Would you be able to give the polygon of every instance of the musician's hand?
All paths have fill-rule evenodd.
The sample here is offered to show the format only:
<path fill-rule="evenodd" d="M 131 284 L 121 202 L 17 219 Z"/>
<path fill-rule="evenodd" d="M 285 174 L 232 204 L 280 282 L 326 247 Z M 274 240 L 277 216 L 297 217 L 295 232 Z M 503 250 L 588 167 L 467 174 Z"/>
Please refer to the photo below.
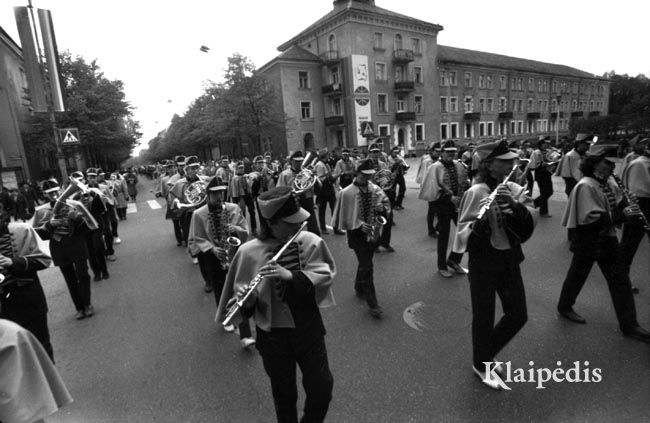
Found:
<path fill-rule="evenodd" d="M 265 277 L 273 277 L 278 278 L 282 280 L 291 280 L 293 276 L 291 272 L 285 268 L 281 266 L 274 261 L 270 261 L 260 269 L 260 274 Z"/>
<path fill-rule="evenodd" d="M 235 297 L 228 300 L 233 302 L 241 300 L 247 293 L 249 290 L 249 285 L 241 285 L 236 290 Z M 252 307 L 255 302 L 257 298 L 257 291 L 253 291 L 249 296 L 247 300 L 243 303 L 243 307 L 248 308 Z"/>
<path fill-rule="evenodd" d="M 212 249 L 212 253 L 222 262 L 226 261 L 228 259 L 227 255 L 227 251 L 225 249 L 218 247 L 213 247 Z"/>
<path fill-rule="evenodd" d="M 512 208 L 516 206 L 516 201 L 513 196 L 509 188 L 504 184 L 500 184 L 497 188 L 497 194 L 495 199 L 498 204 L 506 204 Z"/>
<path fill-rule="evenodd" d="M 58 228 L 66 225 L 65 219 L 59 218 L 52 218 L 49 223 L 52 228 Z"/>
<path fill-rule="evenodd" d="M 361 230 L 366 234 L 370 233 L 373 229 L 373 227 L 372 225 L 367 223 L 363 223 L 361 227 Z"/>
<path fill-rule="evenodd" d="M 638 198 L 636 194 L 631 192 L 629 192 L 629 197 L 631 202 L 638 206 Z"/>
<path fill-rule="evenodd" d="M 13 260 L 10 258 L 0 254 L 0 267 L 3 268 L 8 268 L 12 266 L 13 266 Z"/>
<path fill-rule="evenodd" d="M 623 209 L 624 216 L 627 218 L 636 217 L 641 215 L 641 210 L 638 204 L 631 204 Z"/>
<path fill-rule="evenodd" d="M 82 214 L 78 211 L 79 210 L 74 209 L 69 212 L 68 217 L 71 220 L 75 222 L 80 222 L 83 218 Z"/>

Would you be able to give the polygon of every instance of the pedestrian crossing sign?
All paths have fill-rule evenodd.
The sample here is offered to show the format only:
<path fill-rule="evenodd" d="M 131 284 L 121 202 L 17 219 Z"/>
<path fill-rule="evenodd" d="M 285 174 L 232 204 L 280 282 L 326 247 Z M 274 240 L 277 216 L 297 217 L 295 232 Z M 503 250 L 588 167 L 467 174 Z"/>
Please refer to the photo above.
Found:
<path fill-rule="evenodd" d="M 361 128 L 360 126 L 362 136 L 367 137 L 369 137 L 374 136 L 374 132 L 373 123 L 369 121 L 364 121 L 360 123 Z"/>
<path fill-rule="evenodd" d="M 80 144 L 79 134 L 77 128 L 65 128 L 63 129 L 59 129 L 60 136 L 62 141 L 62 145 L 69 145 Z"/>

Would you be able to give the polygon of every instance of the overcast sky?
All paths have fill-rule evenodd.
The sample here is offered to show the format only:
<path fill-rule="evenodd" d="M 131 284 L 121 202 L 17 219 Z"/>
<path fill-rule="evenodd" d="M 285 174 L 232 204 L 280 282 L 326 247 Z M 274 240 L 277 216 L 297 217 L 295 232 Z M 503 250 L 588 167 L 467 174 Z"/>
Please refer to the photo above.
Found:
<path fill-rule="evenodd" d="M 332 0 L 267 0 L 237 1 L 196 0 L 168 1 L 115 0 L 33 0 L 34 7 L 51 10 L 59 51 L 68 50 L 89 60 L 96 59 L 108 79 L 119 79 L 124 82 L 127 100 L 135 107 L 135 117 L 142 125 L 141 147 L 168 125 L 173 113 L 183 114 L 192 100 L 201 94 L 203 80 L 221 81 L 228 57 L 236 52 L 246 55 L 259 67 L 278 55 L 277 47 L 332 10 Z M 443 26 L 438 39 L 439 44 L 483 51 L 571 66 L 598 75 L 613 70 L 635 76 L 641 73 L 650 76 L 650 56 L 647 51 L 650 40 L 647 19 L 650 14 L 650 3 L 636 0 L 619 0 L 615 2 L 576 0 L 548 0 L 541 2 L 509 0 L 467 0 L 443 2 L 428 0 L 376 0 L 377 6 Z M 0 0 L 0 25 L 19 43 L 12 6 L 27 6 L 27 0 Z M 210 47 L 209 54 L 199 51 L 201 44 Z"/>

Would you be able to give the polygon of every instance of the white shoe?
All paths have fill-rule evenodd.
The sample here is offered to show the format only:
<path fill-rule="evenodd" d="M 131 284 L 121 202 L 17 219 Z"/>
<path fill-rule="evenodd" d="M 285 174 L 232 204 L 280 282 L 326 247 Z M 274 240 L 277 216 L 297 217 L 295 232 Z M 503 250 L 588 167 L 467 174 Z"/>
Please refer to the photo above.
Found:
<path fill-rule="evenodd" d="M 240 340 L 240 341 L 242 348 L 247 349 L 256 343 L 255 339 L 254 339 L 250 337 L 247 337 Z"/>
<path fill-rule="evenodd" d="M 224 331 L 228 333 L 232 333 L 235 332 L 235 326 L 231 324 L 230 324 L 223 327 Z"/>
<path fill-rule="evenodd" d="M 115 237 L 113 243 L 116 244 L 121 244 L 121 239 L 119 237 Z"/>
<path fill-rule="evenodd" d="M 486 373 L 484 372 L 479 371 L 476 367 L 472 366 L 474 373 L 478 376 L 482 383 L 491 388 L 499 391 L 503 388 L 500 382 L 496 380 L 486 378 Z"/>
<path fill-rule="evenodd" d="M 192 261 L 194 265 L 195 263 L 195 265 L 199 263 L 198 258 L 193 258 Z"/>

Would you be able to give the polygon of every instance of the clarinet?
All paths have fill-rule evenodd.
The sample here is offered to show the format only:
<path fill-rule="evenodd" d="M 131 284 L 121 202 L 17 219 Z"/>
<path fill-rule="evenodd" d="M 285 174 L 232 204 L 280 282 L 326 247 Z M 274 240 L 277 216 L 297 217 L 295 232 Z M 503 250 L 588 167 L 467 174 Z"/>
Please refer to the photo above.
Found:
<path fill-rule="evenodd" d="M 226 316 L 222 323 L 223 327 L 230 325 L 232 320 L 265 277 L 258 273 L 248 285 L 247 290 L 244 295 L 231 306 L 227 311 Z M 271 259 L 270 261 L 277 261 L 282 255 L 288 247 L 292 244 L 307 225 L 307 221 L 304 221 L 297 231 L 281 248 Z"/>
<path fill-rule="evenodd" d="M 612 177 L 621 191 L 628 204 L 633 205 L 638 205 L 637 201 L 634 201 L 628 189 L 624 185 L 622 181 L 618 175 L 612 173 L 611 177 Z M 645 231 L 650 234 L 650 224 L 642 210 L 639 214 L 639 217 L 643 225 Z"/>

